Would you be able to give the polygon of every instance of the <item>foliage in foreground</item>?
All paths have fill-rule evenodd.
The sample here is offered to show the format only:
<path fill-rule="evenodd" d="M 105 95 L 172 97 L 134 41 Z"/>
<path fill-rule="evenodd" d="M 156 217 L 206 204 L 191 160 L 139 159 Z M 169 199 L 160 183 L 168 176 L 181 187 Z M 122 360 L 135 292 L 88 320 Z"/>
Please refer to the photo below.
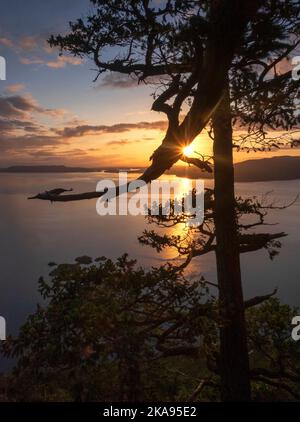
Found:
<path fill-rule="evenodd" d="M 216 299 L 209 293 L 204 280 L 187 281 L 179 271 L 170 266 L 155 268 L 147 272 L 137 266 L 125 255 L 114 262 L 103 257 L 93 261 L 88 257 L 81 257 L 73 264 L 55 265 L 48 282 L 41 278 L 39 282 L 39 290 L 46 302 L 45 306 L 38 306 L 36 312 L 28 318 L 16 339 L 10 338 L 4 344 L 2 351 L 4 355 L 16 358 L 17 362 L 13 372 L 3 379 L 7 385 L 6 399 L 21 401 L 113 401 L 156 400 L 169 401 L 205 400 L 214 401 L 219 400 L 218 351 L 218 326 L 225 322 L 219 320 Z M 290 338 L 290 321 L 296 311 L 274 299 L 269 299 L 265 303 L 247 310 L 250 358 L 252 362 L 253 396 L 255 400 L 287 400 L 299 398 L 300 391 L 297 385 L 300 376 L 297 366 L 299 355 L 297 345 Z"/>

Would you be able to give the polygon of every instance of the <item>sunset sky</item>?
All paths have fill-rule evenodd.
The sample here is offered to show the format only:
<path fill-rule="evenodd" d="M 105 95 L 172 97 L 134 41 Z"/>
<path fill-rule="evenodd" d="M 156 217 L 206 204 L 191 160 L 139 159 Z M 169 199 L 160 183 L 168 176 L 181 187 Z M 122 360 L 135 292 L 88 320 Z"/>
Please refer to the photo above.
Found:
<path fill-rule="evenodd" d="M 152 102 L 152 88 L 143 84 L 136 86 L 136 82 L 117 75 L 106 74 L 93 83 L 96 74 L 93 63 L 72 57 L 58 57 L 58 51 L 50 48 L 45 40 L 52 34 L 64 33 L 68 28 L 68 22 L 85 15 L 90 6 L 89 0 L 52 0 L 44 3 L 39 0 L 1 0 L 0 54 L 7 60 L 7 81 L 0 81 L 0 128 L 1 134 L 0 145 L 1 151 L 0 166 L 19 164 L 58 164 L 88 166 L 146 166 L 152 152 L 160 143 L 164 133 L 165 125 L 164 115 L 150 111 Z M 208 155 L 211 150 L 211 142 L 204 132 L 194 142 L 195 150 Z M 251 155 L 240 154 L 235 156 L 236 160 L 266 156 L 274 156 L 275 152 L 267 154 Z M 298 151 L 284 150 L 276 154 L 291 155 L 298 155 Z"/>

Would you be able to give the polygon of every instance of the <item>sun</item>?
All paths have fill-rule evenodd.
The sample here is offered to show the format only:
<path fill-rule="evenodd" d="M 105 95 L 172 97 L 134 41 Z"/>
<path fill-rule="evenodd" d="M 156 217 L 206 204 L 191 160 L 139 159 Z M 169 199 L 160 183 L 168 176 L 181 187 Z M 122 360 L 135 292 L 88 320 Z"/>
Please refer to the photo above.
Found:
<path fill-rule="evenodd" d="M 189 145 L 183 148 L 183 153 L 185 156 L 189 156 L 193 154 L 194 151 L 192 145 Z"/>

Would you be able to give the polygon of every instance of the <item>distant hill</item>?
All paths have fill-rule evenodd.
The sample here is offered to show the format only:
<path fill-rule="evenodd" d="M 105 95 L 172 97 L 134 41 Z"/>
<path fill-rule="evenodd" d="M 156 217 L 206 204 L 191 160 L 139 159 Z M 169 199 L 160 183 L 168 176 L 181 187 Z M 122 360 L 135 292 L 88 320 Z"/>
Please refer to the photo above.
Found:
<path fill-rule="evenodd" d="M 264 181 L 300 179 L 300 157 L 284 156 L 276 157 L 261 159 L 243 161 L 235 164 L 235 180 L 238 182 L 249 182 Z M 143 168 L 123 168 L 115 167 L 107 168 L 103 167 L 96 168 L 74 167 L 69 167 L 61 165 L 41 165 L 37 166 L 14 166 L 0 169 L 0 172 L 11 173 L 76 173 L 99 172 L 103 171 L 108 172 L 117 172 L 121 170 L 129 172 L 142 172 Z M 168 174 L 172 174 L 179 177 L 198 178 L 210 179 L 214 176 L 209 173 L 202 172 L 198 169 L 192 166 L 188 167 L 181 167 L 177 166 L 168 171 Z"/>
<path fill-rule="evenodd" d="M 253 182 L 262 181 L 287 180 L 300 179 L 300 157 L 284 156 L 276 157 L 261 159 L 243 161 L 235 164 L 235 180 L 238 182 Z M 213 175 L 209 173 L 203 172 L 196 168 L 191 166 L 192 167 L 177 167 L 168 172 L 181 177 L 213 179 Z"/>
<path fill-rule="evenodd" d="M 255 160 L 249 160 L 235 164 L 235 177 L 237 181 L 244 182 L 261 181 L 284 180 L 300 179 L 300 157 L 284 156 L 277 157 Z"/>

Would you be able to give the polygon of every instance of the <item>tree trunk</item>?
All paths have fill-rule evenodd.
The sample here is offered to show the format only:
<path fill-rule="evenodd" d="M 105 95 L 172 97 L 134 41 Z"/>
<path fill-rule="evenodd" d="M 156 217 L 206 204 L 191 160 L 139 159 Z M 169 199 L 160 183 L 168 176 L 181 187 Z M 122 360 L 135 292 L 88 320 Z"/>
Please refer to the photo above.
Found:
<path fill-rule="evenodd" d="M 235 209 L 234 173 L 233 162 L 231 113 L 228 89 L 213 116 L 214 144 L 214 167 L 215 189 L 215 209 L 216 253 L 219 293 L 221 323 L 220 332 L 220 362 L 221 384 L 221 396 L 223 401 L 249 401 L 251 397 L 249 374 L 249 361 L 248 357 L 245 320 L 238 241 L 237 225 Z"/>

